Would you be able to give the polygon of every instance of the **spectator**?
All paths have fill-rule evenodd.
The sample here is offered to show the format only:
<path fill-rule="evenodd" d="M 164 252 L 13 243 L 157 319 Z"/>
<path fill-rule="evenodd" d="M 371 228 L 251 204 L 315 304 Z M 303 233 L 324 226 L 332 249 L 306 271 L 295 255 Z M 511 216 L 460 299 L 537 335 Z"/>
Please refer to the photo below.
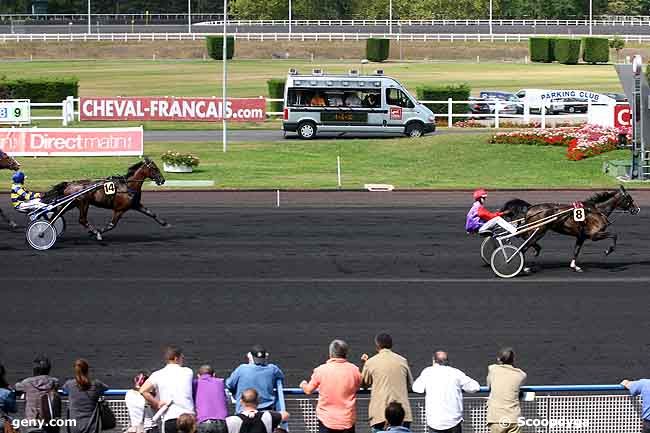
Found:
<path fill-rule="evenodd" d="M 149 376 L 148 372 L 140 371 L 133 379 L 134 388 L 126 392 L 125 399 L 125 404 L 129 413 L 130 425 L 127 431 L 129 433 L 135 433 L 152 432 L 158 427 L 152 422 L 153 411 L 144 398 L 140 393 L 141 386 L 145 383 Z"/>
<path fill-rule="evenodd" d="M 326 105 L 325 100 L 321 94 L 320 93 L 316 93 L 312 98 L 310 102 L 310 105 L 313 106 L 324 106 Z"/>
<path fill-rule="evenodd" d="M 396 402 L 389 403 L 384 412 L 384 418 L 386 419 L 387 427 L 384 431 L 390 431 L 406 433 L 411 433 L 411 431 L 408 427 L 404 425 L 405 411 L 403 407 L 400 403 Z"/>
<path fill-rule="evenodd" d="M 356 395 L 361 382 L 361 376 L 357 367 L 347 361 L 349 348 L 346 342 L 336 339 L 331 342 L 329 348 L 329 358 L 327 362 L 315 369 L 309 383 L 303 380 L 300 386 L 307 396 L 317 389 L 319 390 L 319 397 L 316 411 L 319 427 L 319 433 L 354 433 L 356 418 Z"/>
<path fill-rule="evenodd" d="M 491 433 L 521 433 L 521 426 L 518 425 L 518 419 L 521 415 L 521 410 L 519 400 L 520 388 L 527 376 L 525 372 L 515 367 L 514 366 L 515 352 L 510 348 L 504 348 L 497 355 L 497 364 L 490 365 L 488 369 L 487 384 L 490 388 L 490 393 L 487 404 L 487 423 Z"/>
<path fill-rule="evenodd" d="M 4 366 L 0 363 L 0 414 L 4 413 L 6 414 L 16 412 L 16 398 L 15 391 L 10 388 L 8 383 L 6 379 L 6 371 Z"/>
<path fill-rule="evenodd" d="M 58 389 L 58 379 L 49 375 L 51 370 L 51 364 L 49 359 L 44 355 L 39 355 L 33 362 L 33 376 L 27 378 L 19 382 L 15 386 L 15 390 L 25 394 L 25 420 L 36 420 L 41 419 L 41 403 L 42 397 L 51 391 Z M 57 433 L 60 429 L 57 427 L 46 427 L 47 433 Z M 27 430 L 28 431 L 36 430 L 36 426 Z"/>
<path fill-rule="evenodd" d="M 278 380 L 284 380 L 284 375 L 281 369 L 276 365 L 268 362 L 268 353 L 264 347 L 256 344 L 248 354 L 248 364 L 242 364 L 233 371 L 224 384 L 236 398 L 236 411 L 238 414 L 241 410 L 241 405 L 240 401 L 243 390 L 250 388 L 255 389 L 259 396 L 259 410 L 271 410 L 275 409 L 276 399 L 274 389 Z"/>
<path fill-rule="evenodd" d="M 208 365 L 204 365 L 199 368 L 198 377 L 194 382 L 194 400 L 197 414 L 198 430 L 199 433 L 226 433 L 227 431 L 225 420 L 227 416 L 227 409 L 224 379 L 216 378 L 212 367 Z"/>
<path fill-rule="evenodd" d="M 97 433 L 101 432 L 101 422 L 97 408 L 98 404 L 100 398 L 108 388 L 104 383 L 90 378 L 88 362 L 82 359 L 77 359 L 74 364 L 74 379 L 69 380 L 64 384 L 62 388 L 68 395 L 68 410 L 69 414 L 68 418 L 76 421 L 74 426 L 69 427 L 68 433 Z"/>
<path fill-rule="evenodd" d="M 176 426 L 178 433 L 197 433 L 197 418 L 192 414 L 185 414 L 181 414 L 177 419 Z"/>
<path fill-rule="evenodd" d="M 343 106 L 343 99 L 341 94 L 336 93 L 334 94 L 330 94 L 327 96 L 328 102 L 328 106 L 333 107 L 339 107 Z"/>
<path fill-rule="evenodd" d="M 377 354 L 369 359 L 367 354 L 362 355 L 361 360 L 365 363 L 362 370 L 362 387 L 372 387 L 369 405 L 369 422 L 373 432 L 384 430 L 386 407 L 392 402 L 400 403 L 405 413 L 405 420 L 408 428 L 412 420 L 411 408 L 408 398 L 408 392 L 413 380 L 407 359 L 391 351 L 393 344 L 392 337 L 385 333 L 380 333 L 375 338 L 375 343 Z"/>
<path fill-rule="evenodd" d="M 249 388 L 242 391 L 240 406 L 242 408 L 241 412 L 234 416 L 227 417 L 226 421 L 228 433 L 273 433 L 282 421 L 287 421 L 290 415 L 286 412 L 264 411 L 258 411 L 259 400 L 257 391 L 253 388 Z"/>
<path fill-rule="evenodd" d="M 642 409 L 641 413 L 642 423 L 642 433 L 650 433 L 650 379 L 640 379 L 635 381 L 623 380 L 620 384 L 629 390 L 630 395 L 635 396 L 642 396 Z"/>
<path fill-rule="evenodd" d="M 187 413 L 194 413 L 194 405 L 192 393 L 193 373 L 191 369 L 184 367 L 184 355 L 180 348 L 170 346 L 165 349 L 164 358 L 166 362 L 165 367 L 153 373 L 140 388 L 140 392 L 154 410 L 166 409 L 162 417 L 164 433 L 177 433 L 177 420 L 180 415 Z M 156 397 L 152 394 L 155 389 Z"/>
<path fill-rule="evenodd" d="M 349 107 L 361 107 L 362 103 L 362 101 L 359 96 L 357 92 L 352 92 L 346 97 L 345 101 L 345 105 Z"/>
<path fill-rule="evenodd" d="M 433 366 L 425 368 L 413 384 L 413 391 L 419 393 L 426 393 L 425 402 L 428 431 L 432 433 L 444 432 L 449 433 L 462 433 L 463 398 L 462 392 L 476 393 L 480 388 L 479 383 L 467 376 L 461 371 L 450 366 L 447 352 L 439 350 L 434 353 Z"/>

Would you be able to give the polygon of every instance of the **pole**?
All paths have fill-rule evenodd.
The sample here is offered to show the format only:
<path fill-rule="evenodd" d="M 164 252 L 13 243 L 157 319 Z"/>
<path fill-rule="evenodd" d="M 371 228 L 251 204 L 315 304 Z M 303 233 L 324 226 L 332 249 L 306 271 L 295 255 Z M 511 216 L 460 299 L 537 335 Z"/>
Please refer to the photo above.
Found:
<path fill-rule="evenodd" d="M 191 0 L 188 0 L 188 33 L 192 33 L 191 22 Z"/>
<path fill-rule="evenodd" d="M 92 33 L 91 24 L 91 5 L 90 0 L 88 0 L 87 5 L 87 11 L 88 29 L 88 34 L 90 34 Z"/>
<path fill-rule="evenodd" d="M 289 0 L 288 16 L 289 22 L 289 27 L 288 29 L 290 35 L 292 32 L 292 0 Z"/>
<path fill-rule="evenodd" d="M 223 73 L 222 80 L 222 137 L 223 153 L 227 152 L 227 122 L 226 118 L 227 108 L 227 0 L 223 0 L 223 38 L 222 63 L 223 65 L 222 69 Z"/>
<path fill-rule="evenodd" d="M 489 34 L 492 35 L 493 33 L 493 0 L 490 0 L 489 5 Z"/>
<path fill-rule="evenodd" d="M 392 13 L 392 0 L 389 0 L 389 34 L 391 34 L 393 33 L 392 28 L 392 20 L 393 22 Z"/>
<path fill-rule="evenodd" d="M 593 13 L 593 0 L 590 0 L 589 3 L 589 34 L 591 37 L 592 33 L 592 29 Z"/>

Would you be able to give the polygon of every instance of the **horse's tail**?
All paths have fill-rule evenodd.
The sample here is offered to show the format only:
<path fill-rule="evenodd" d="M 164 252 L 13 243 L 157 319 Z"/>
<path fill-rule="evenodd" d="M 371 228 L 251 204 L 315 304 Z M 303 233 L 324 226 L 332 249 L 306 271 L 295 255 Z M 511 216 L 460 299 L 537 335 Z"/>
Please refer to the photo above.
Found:
<path fill-rule="evenodd" d="M 532 205 L 524 200 L 516 198 L 518 199 L 512 199 L 505 203 L 501 210 L 503 212 L 508 211 L 509 217 L 512 220 L 520 219 L 525 217 L 527 212 Z"/>
<path fill-rule="evenodd" d="M 69 182 L 61 182 L 61 183 L 54 185 L 49 191 L 45 192 L 42 198 L 43 202 L 49 203 L 65 195 L 65 190 L 69 184 Z"/>

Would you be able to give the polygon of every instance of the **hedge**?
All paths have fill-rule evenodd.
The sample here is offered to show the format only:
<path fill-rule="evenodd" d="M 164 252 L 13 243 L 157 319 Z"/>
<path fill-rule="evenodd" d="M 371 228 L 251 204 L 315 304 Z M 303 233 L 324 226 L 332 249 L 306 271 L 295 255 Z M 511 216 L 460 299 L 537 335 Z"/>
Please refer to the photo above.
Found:
<path fill-rule="evenodd" d="M 554 56 L 557 61 L 563 64 L 569 64 L 573 65 L 578 63 L 580 57 L 581 43 L 580 39 L 559 38 L 555 40 L 554 49 Z"/>
<path fill-rule="evenodd" d="M 63 101 L 66 97 L 71 96 L 78 97 L 79 81 L 75 78 L 37 78 L 33 79 L 4 79 L 0 80 L 0 99 L 29 99 L 33 102 L 39 102 L 50 103 Z"/>
<path fill-rule="evenodd" d="M 366 57 L 369 61 L 376 62 L 382 62 L 389 58 L 390 44 L 390 39 L 380 39 L 368 38 L 366 46 Z"/>
<path fill-rule="evenodd" d="M 549 62 L 553 62 L 557 60 L 556 56 L 555 55 L 555 46 L 558 38 L 554 37 L 548 37 L 549 44 L 548 49 L 549 47 Z"/>
<path fill-rule="evenodd" d="M 206 36 L 206 41 L 208 53 L 209 57 L 215 60 L 223 60 L 223 36 Z M 227 59 L 232 59 L 234 55 L 235 41 L 234 36 L 227 36 Z"/>
<path fill-rule="evenodd" d="M 551 54 L 551 38 L 541 37 L 530 37 L 529 40 L 529 52 L 530 58 L 532 62 L 551 62 L 553 58 Z"/>
<path fill-rule="evenodd" d="M 609 41 L 607 38 L 593 37 L 585 37 L 583 40 L 583 60 L 588 63 L 605 63 L 609 62 Z"/>
<path fill-rule="evenodd" d="M 462 84 L 458 85 L 436 86 L 427 85 L 416 87 L 418 101 L 422 101 L 426 100 L 441 101 L 446 101 L 449 97 L 456 101 L 466 101 L 469 99 L 471 90 L 468 84 Z M 424 104 L 436 114 L 448 114 L 448 103 L 439 103 L 437 104 Z M 469 108 L 467 104 L 452 104 L 452 113 L 465 114 Z"/>
<path fill-rule="evenodd" d="M 283 99 L 286 80 L 282 79 L 268 79 L 267 83 L 269 98 L 276 99 Z M 283 102 L 269 102 L 269 111 L 274 112 L 283 112 Z"/>

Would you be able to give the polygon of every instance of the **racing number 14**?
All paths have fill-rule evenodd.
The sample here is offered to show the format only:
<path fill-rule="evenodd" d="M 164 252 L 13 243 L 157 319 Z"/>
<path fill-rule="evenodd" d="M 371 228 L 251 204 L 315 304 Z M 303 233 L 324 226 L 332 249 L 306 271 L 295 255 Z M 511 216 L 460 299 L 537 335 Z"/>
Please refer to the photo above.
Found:
<path fill-rule="evenodd" d="M 104 191 L 106 195 L 111 195 L 115 194 L 116 190 L 115 185 L 113 182 L 108 182 L 104 184 Z"/>

